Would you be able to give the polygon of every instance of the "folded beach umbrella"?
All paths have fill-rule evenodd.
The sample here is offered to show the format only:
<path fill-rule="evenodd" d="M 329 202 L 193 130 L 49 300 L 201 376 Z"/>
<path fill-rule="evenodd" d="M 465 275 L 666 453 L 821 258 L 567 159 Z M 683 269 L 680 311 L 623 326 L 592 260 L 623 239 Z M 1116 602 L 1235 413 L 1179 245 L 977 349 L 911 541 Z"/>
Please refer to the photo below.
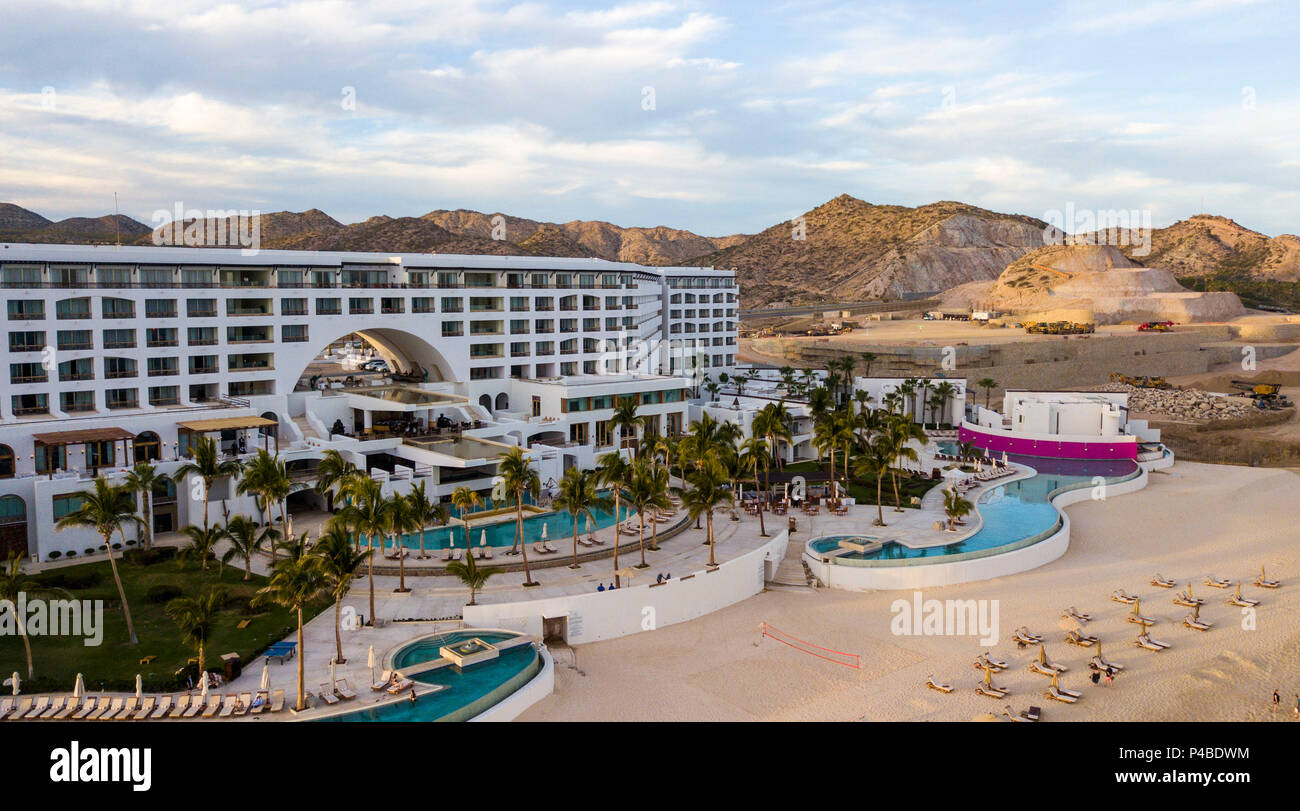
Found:
<path fill-rule="evenodd" d="M 137 674 L 135 680 L 135 696 L 138 701 L 142 696 L 142 678 L 141 674 Z"/>
<path fill-rule="evenodd" d="M 200 681 L 200 703 L 206 704 L 208 697 L 210 687 L 209 682 L 209 675 L 206 670 L 201 674 Z"/>
<path fill-rule="evenodd" d="M 367 663 L 368 668 L 371 670 L 371 680 L 374 681 L 375 655 L 375 651 L 373 645 L 371 645 L 368 650 Z"/>
<path fill-rule="evenodd" d="M 12 695 L 16 696 L 19 695 L 20 689 L 20 678 L 19 674 L 16 670 L 5 683 L 10 685 L 12 689 Z"/>
<path fill-rule="evenodd" d="M 543 541 L 547 540 L 548 532 L 548 525 L 543 522 L 541 537 Z"/>
<path fill-rule="evenodd" d="M 269 659 L 264 658 L 263 668 L 262 672 L 260 686 L 260 690 L 269 693 L 271 680 L 270 678 Z"/>
<path fill-rule="evenodd" d="M 84 678 L 82 673 L 78 673 L 75 682 L 72 694 L 74 700 L 80 700 L 85 692 Z"/>
<path fill-rule="evenodd" d="M 487 544 L 486 530 L 482 530 L 480 541 L 480 546 L 486 546 Z"/>
<path fill-rule="evenodd" d="M 336 683 L 336 660 L 331 657 L 330 664 L 330 677 L 331 691 L 334 690 Z"/>

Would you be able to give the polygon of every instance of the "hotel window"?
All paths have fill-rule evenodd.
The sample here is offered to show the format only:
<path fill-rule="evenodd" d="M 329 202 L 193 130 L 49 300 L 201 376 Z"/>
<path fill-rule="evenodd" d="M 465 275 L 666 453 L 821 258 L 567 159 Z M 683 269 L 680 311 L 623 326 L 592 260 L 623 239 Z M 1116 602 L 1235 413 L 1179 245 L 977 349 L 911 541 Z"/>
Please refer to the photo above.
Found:
<path fill-rule="evenodd" d="M 559 331 L 563 333 L 571 333 L 577 331 L 577 319 L 569 318 L 560 319 L 559 326 Z"/>
<path fill-rule="evenodd" d="M 551 341 L 536 342 L 535 349 L 536 354 L 540 356 L 554 354 L 554 342 Z"/>
<path fill-rule="evenodd" d="M 13 395 L 11 399 L 12 410 L 15 416 L 20 416 L 34 414 L 48 414 L 48 395 L 42 394 L 27 394 Z"/>
<path fill-rule="evenodd" d="M 4 267 L 0 283 L 6 288 L 40 288 L 42 283 L 42 267 L 33 265 L 25 266 L 11 266 Z"/>
<path fill-rule="evenodd" d="M 553 297 L 548 296 L 546 297 L 539 297 L 534 300 L 533 307 L 535 311 L 550 311 L 554 309 L 554 301 Z"/>
<path fill-rule="evenodd" d="M 375 270 L 343 269 L 342 274 L 343 287 L 388 287 L 387 270 Z"/>
<path fill-rule="evenodd" d="M 337 298 L 316 298 L 316 315 L 337 315 L 341 314 L 341 300 Z"/>
<path fill-rule="evenodd" d="M 548 285 L 547 274 L 543 273 L 532 273 L 530 276 L 530 284 L 532 288 L 539 289 L 546 288 Z"/>
<path fill-rule="evenodd" d="M 187 331 L 187 342 L 189 346 L 205 346 L 217 344 L 217 331 L 215 327 L 190 327 Z"/>
<path fill-rule="evenodd" d="M 97 267 L 96 272 L 98 286 L 102 288 L 127 288 L 130 284 L 131 269 L 118 267 Z"/>
<path fill-rule="evenodd" d="M 463 322 L 457 321 L 452 322 L 443 322 L 441 326 L 441 333 L 443 337 L 458 337 L 463 335 Z"/>
<path fill-rule="evenodd" d="M 176 300 L 147 299 L 145 311 L 146 318 L 173 318 L 177 316 L 177 305 Z"/>
<path fill-rule="evenodd" d="M 178 336 L 178 332 L 176 328 L 150 328 L 146 330 L 146 343 L 148 347 L 154 348 L 175 347 L 179 345 Z"/>
<path fill-rule="evenodd" d="M 287 288 L 303 288 L 304 272 L 299 270 L 293 270 L 279 269 L 276 275 L 276 283 L 278 287 Z"/>
<path fill-rule="evenodd" d="M 137 376 L 137 364 L 136 360 L 128 358 L 121 358 L 109 357 L 103 359 L 104 369 L 104 375 L 106 379 L 117 379 L 133 377 Z"/>
<path fill-rule="evenodd" d="M 600 331 L 600 318 L 584 318 L 582 321 L 582 328 L 584 332 L 593 332 Z"/>
<path fill-rule="evenodd" d="M 60 392 L 60 409 L 65 412 L 78 412 L 93 411 L 95 407 L 94 391 L 78 391 L 74 392 Z"/>
<path fill-rule="evenodd" d="M 33 352 L 42 351 L 45 345 L 45 332 L 41 331 L 9 333 L 9 352 Z"/>
<path fill-rule="evenodd" d="M 525 319 L 512 319 L 510 322 L 510 334 L 528 334 L 530 331 L 530 322 Z"/>
<path fill-rule="evenodd" d="M 147 361 L 147 372 L 148 376 L 169 376 L 179 374 L 178 363 L 176 357 L 163 357 L 161 358 L 149 358 Z"/>
<path fill-rule="evenodd" d="M 42 383 L 46 382 L 48 375 L 42 363 L 15 363 L 10 365 L 10 384 L 19 384 Z"/>
<path fill-rule="evenodd" d="M 540 319 L 535 322 L 534 326 L 535 332 L 542 334 L 554 332 L 554 319 Z"/>
<path fill-rule="evenodd" d="M 503 357 L 502 344 L 496 343 L 491 344 L 473 344 L 470 348 L 470 358 L 494 358 Z"/>
<path fill-rule="evenodd" d="M 90 357 L 61 362 L 58 367 L 59 382 L 82 381 L 94 379 L 93 366 L 93 361 Z"/>
<path fill-rule="evenodd" d="M 527 297 L 510 297 L 510 311 L 530 311 L 529 300 Z"/>
<path fill-rule="evenodd" d="M 54 520 L 57 521 L 66 516 L 79 510 L 82 506 L 83 496 L 79 493 L 58 494 L 52 498 Z"/>
<path fill-rule="evenodd" d="M 182 287 L 191 288 L 202 288 L 214 286 L 214 270 L 211 268 L 198 268 L 196 269 L 182 269 L 181 273 Z"/>
<path fill-rule="evenodd" d="M 53 286 L 60 287 L 84 287 L 88 285 L 89 279 L 89 269 L 84 267 L 55 267 L 50 269 L 50 279 Z"/>
<path fill-rule="evenodd" d="M 460 287 L 459 276 L 458 272 L 450 271 L 452 272 L 438 272 L 437 277 L 437 286 L 440 288 L 455 289 Z"/>
<path fill-rule="evenodd" d="M 194 318 L 208 318 L 217 316 L 217 312 L 216 299 L 207 298 L 203 299 L 187 299 L 187 317 Z"/>
<path fill-rule="evenodd" d="M 76 299 L 66 299 L 56 302 L 56 310 L 57 318 L 61 320 L 69 320 L 90 319 L 90 298 L 78 298 Z"/>
<path fill-rule="evenodd" d="M 125 319 L 134 317 L 134 302 L 126 299 L 110 298 L 104 298 L 102 301 L 102 314 L 104 319 Z"/>
<path fill-rule="evenodd" d="M 488 288 L 497 286 L 497 274 L 493 273 L 477 272 L 466 272 L 464 275 L 464 287 Z"/>
<path fill-rule="evenodd" d="M 218 357 L 214 355 L 205 355 L 201 356 L 190 356 L 188 359 L 188 370 L 190 374 L 214 374 L 219 372 L 219 364 Z"/>
<path fill-rule="evenodd" d="M 281 316 L 305 316 L 308 314 L 307 309 L 307 299 L 303 298 L 288 298 L 280 300 Z"/>
<path fill-rule="evenodd" d="M 443 297 L 441 300 L 441 308 L 444 313 L 457 313 L 463 311 L 464 299 L 457 297 Z"/>
<path fill-rule="evenodd" d="M 598 373 L 597 368 L 597 361 L 591 360 L 583 361 L 583 375 L 594 375 Z"/>
<path fill-rule="evenodd" d="M 563 273 L 561 274 L 556 274 L 555 279 L 555 287 L 560 288 L 565 288 L 572 287 L 572 274 Z"/>
<path fill-rule="evenodd" d="M 510 344 L 510 353 L 511 357 L 527 357 L 530 353 L 530 344 L 523 342 L 514 342 Z"/>
<path fill-rule="evenodd" d="M 578 287 L 585 289 L 590 289 L 595 287 L 595 274 L 586 273 L 578 275 Z"/>
<path fill-rule="evenodd" d="M 404 299 L 395 297 L 386 297 L 381 299 L 381 313 L 386 314 L 401 314 L 405 312 L 405 304 Z"/>
<path fill-rule="evenodd" d="M 588 442 L 588 423 L 576 423 L 569 425 L 570 441 L 580 445 L 586 445 Z"/>
<path fill-rule="evenodd" d="M 110 389 L 105 391 L 106 405 L 107 409 L 138 408 L 138 394 L 136 389 Z"/>
<path fill-rule="evenodd" d="M 15 475 L 15 457 L 11 448 L 7 445 L 0 445 L 0 478 L 13 478 Z"/>
<path fill-rule="evenodd" d="M 149 405 L 156 406 L 174 405 L 179 404 L 179 390 L 177 386 L 165 386 L 161 387 L 149 387 L 148 391 Z"/>
<path fill-rule="evenodd" d="M 502 299 L 497 297 L 470 297 L 469 310 L 472 312 L 494 312 L 502 310 Z"/>
<path fill-rule="evenodd" d="M 175 273 L 174 268 L 140 268 L 138 272 L 140 286 L 146 288 L 165 288 L 174 286 Z"/>
<path fill-rule="evenodd" d="M 355 298 L 349 298 L 349 314 L 373 314 L 373 299 L 367 298 Z"/>
<path fill-rule="evenodd" d="M 497 379 L 501 377 L 501 369 L 496 367 L 486 367 L 484 368 L 472 368 L 470 371 L 470 380 Z"/>
<path fill-rule="evenodd" d="M 612 444 L 612 433 L 609 421 L 596 421 L 596 438 L 595 445 L 598 447 L 605 447 Z"/>
<path fill-rule="evenodd" d="M 6 304 L 8 320 L 43 320 L 45 316 L 44 301 L 9 300 Z"/>
<path fill-rule="evenodd" d="M 409 287 L 416 288 L 425 288 L 429 286 L 430 277 L 430 273 L 426 271 L 408 271 L 407 276 L 407 283 Z"/>
<path fill-rule="evenodd" d="M 560 375 L 568 377 L 569 376 L 576 376 L 577 364 L 574 362 L 565 362 L 560 364 Z"/>
<path fill-rule="evenodd" d="M 281 338 L 283 342 L 304 342 L 308 340 L 308 329 L 307 325 L 283 325 Z"/>
<path fill-rule="evenodd" d="M 87 442 L 84 446 L 86 468 L 97 468 L 115 465 L 115 442 L 106 440 L 105 441 Z"/>
<path fill-rule="evenodd" d="M 513 289 L 518 289 L 524 287 L 524 274 L 520 273 L 506 273 L 506 287 Z"/>
<path fill-rule="evenodd" d="M 412 300 L 412 312 L 416 314 L 424 314 L 433 313 L 436 311 L 433 298 L 427 297 L 414 297 Z"/>
<path fill-rule="evenodd" d="M 668 413 L 666 417 L 667 434 L 674 437 L 681 434 L 681 417 L 680 413 Z"/>
<path fill-rule="evenodd" d="M 311 276 L 311 287 L 316 288 L 328 289 L 334 287 L 335 272 L 331 270 L 324 270 L 322 271 L 312 271 Z"/>
<path fill-rule="evenodd" d="M 531 415 L 534 417 L 540 417 L 542 408 L 541 397 L 534 394 L 531 399 L 532 403 Z"/>

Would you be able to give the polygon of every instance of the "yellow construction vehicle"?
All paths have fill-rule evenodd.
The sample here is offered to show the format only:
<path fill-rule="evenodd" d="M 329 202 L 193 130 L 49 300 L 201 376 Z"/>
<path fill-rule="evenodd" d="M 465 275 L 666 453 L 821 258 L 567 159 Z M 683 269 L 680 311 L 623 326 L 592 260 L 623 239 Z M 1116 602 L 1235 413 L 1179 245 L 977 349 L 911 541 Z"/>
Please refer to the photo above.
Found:
<path fill-rule="evenodd" d="M 1130 376 L 1119 373 L 1110 373 L 1110 381 L 1117 382 L 1126 384 L 1138 388 L 1155 388 L 1160 389 L 1171 388 L 1163 376 Z"/>
<path fill-rule="evenodd" d="M 1058 321 L 1056 322 L 1025 322 L 1026 333 L 1033 334 L 1063 335 L 1095 333 L 1095 324 L 1083 322 Z"/>

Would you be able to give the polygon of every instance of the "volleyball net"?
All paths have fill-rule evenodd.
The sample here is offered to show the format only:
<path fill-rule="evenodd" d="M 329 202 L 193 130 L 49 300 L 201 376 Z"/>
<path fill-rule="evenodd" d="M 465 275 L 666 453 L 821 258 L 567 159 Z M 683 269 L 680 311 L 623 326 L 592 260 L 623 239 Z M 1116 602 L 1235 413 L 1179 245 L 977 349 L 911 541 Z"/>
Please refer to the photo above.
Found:
<path fill-rule="evenodd" d="M 769 638 L 802 652 L 831 662 L 855 669 L 860 669 L 859 655 L 839 651 L 814 644 L 798 638 L 776 628 L 769 623 L 763 622 L 760 626 L 761 637 Z"/>

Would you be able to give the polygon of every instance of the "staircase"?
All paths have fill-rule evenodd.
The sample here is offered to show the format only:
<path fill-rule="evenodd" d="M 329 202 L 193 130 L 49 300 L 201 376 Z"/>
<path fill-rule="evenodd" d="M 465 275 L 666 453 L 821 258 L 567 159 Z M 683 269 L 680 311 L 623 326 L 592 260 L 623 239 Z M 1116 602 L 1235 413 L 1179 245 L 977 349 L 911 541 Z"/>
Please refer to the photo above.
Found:
<path fill-rule="evenodd" d="M 786 554 L 779 565 L 773 579 L 769 584 L 778 586 L 806 588 L 813 585 L 815 581 L 802 558 L 805 542 L 801 539 L 796 540 L 792 535 L 787 546 Z"/>
<path fill-rule="evenodd" d="M 304 439 L 309 438 L 326 439 L 320 436 L 316 429 L 311 426 L 305 416 L 292 417 L 292 422 L 298 427 Z"/>

